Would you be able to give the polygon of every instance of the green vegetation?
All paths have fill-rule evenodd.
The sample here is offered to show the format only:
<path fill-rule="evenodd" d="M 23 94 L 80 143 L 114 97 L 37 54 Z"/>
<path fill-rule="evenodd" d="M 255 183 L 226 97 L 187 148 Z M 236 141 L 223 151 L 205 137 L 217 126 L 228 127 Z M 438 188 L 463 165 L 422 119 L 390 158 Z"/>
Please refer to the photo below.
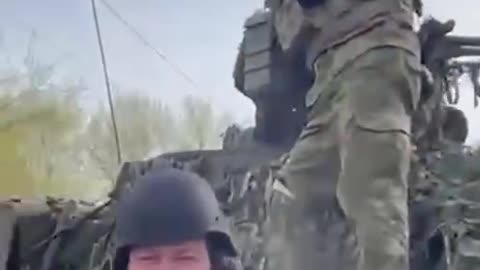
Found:
<path fill-rule="evenodd" d="M 92 200 L 105 195 L 115 178 L 118 169 L 115 144 L 109 108 L 102 102 L 93 110 L 83 110 L 80 96 L 84 90 L 79 83 L 52 82 L 55 74 L 53 67 L 48 66 L 32 65 L 33 61 L 26 61 L 27 71 L 11 70 L 0 71 L 0 197 L 20 196 L 27 197 L 58 196 Z M 116 91 L 122 93 L 115 96 L 114 101 L 123 160 L 141 160 L 166 151 L 188 150 L 217 147 L 221 144 L 220 134 L 230 122 L 228 115 L 216 113 L 208 101 L 192 97 L 186 98 L 181 107 L 173 108 L 152 97 L 141 95 L 141 91 Z"/>

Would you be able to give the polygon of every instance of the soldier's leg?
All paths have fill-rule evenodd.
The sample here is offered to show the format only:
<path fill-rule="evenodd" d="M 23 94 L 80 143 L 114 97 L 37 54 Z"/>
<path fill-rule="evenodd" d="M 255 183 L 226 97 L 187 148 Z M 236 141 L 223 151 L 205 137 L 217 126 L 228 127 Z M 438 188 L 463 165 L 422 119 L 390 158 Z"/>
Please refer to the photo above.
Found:
<path fill-rule="evenodd" d="M 347 252 L 349 245 L 354 245 L 342 212 L 337 203 L 336 196 L 336 188 L 340 165 L 336 123 L 337 118 L 336 105 L 332 100 L 321 99 L 314 107 L 310 113 L 308 123 L 291 152 L 289 159 L 281 171 L 281 175 L 295 198 L 289 201 L 283 211 L 276 212 L 278 217 L 273 224 L 272 232 L 276 234 L 271 238 L 269 259 L 273 265 L 271 269 L 291 270 L 295 269 L 310 270 L 338 270 L 349 269 L 349 258 L 355 258 Z"/>
<path fill-rule="evenodd" d="M 391 47 L 385 47 L 372 50 L 358 58 L 341 74 L 335 79 L 343 82 L 342 89 L 346 94 L 346 101 L 341 112 L 340 130 L 342 169 L 338 184 L 338 199 L 347 216 L 354 224 L 360 250 L 360 270 L 408 270 L 408 235 L 407 178 L 411 151 L 409 137 L 412 112 L 416 106 L 419 96 L 420 66 L 418 58 L 403 50 Z"/>

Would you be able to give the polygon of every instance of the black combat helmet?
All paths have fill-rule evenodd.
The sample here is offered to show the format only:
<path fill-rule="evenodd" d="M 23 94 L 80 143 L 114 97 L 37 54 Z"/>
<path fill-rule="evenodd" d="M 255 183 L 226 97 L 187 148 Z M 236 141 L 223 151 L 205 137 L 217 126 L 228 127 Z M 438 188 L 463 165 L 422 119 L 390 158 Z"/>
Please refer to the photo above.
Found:
<path fill-rule="evenodd" d="M 116 242 L 115 270 L 125 270 L 128 264 L 128 253 L 131 246 L 143 246 L 166 245 L 184 242 L 184 241 L 205 239 L 209 249 L 209 253 L 220 252 L 224 255 L 233 257 L 237 254 L 228 232 L 228 228 L 215 195 L 209 184 L 203 179 L 192 173 L 171 168 L 162 168 L 137 178 L 132 190 L 120 200 L 117 210 L 115 234 Z"/>

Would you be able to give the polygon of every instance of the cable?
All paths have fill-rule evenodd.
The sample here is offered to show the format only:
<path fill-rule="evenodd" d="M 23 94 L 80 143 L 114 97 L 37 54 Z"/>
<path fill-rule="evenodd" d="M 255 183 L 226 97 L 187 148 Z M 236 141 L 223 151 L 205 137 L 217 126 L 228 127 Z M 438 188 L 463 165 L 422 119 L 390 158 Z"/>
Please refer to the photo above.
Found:
<path fill-rule="evenodd" d="M 111 14 L 115 16 L 124 26 L 128 28 L 129 31 L 141 41 L 144 45 L 150 49 L 159 57 L 165 62 L 178 74 L 191 84 L 195 88 L 200 91 L 200 88 L 191 77 L 187 74 L 178 66 L 167 58 L 167 56 L 159 51 L 155 46 L 151 45 L 141 33 L 137 30 L 125 19 L 120 15 L 118 11 L 117 11 L 105 0 L 100 0 L 105 7 L 109 10 Z"/>
<path fill-rule="evenodd" d="M 114 136 L 116 145 L 117 155 L 117 160 L 120 165 L 122 162 L 121 150 L 118 131 L 116 121 L 113 102 L 110 81 L 108 73 L 105 55 L 101 35 L 98 19 L 96 7 L 95 0 L 91 0 L 92 7 L 94 20 L 96 29 L 98 44 L 99 46 L 104 75 L 110 110 L 112 124 L 113 126 Z"/>

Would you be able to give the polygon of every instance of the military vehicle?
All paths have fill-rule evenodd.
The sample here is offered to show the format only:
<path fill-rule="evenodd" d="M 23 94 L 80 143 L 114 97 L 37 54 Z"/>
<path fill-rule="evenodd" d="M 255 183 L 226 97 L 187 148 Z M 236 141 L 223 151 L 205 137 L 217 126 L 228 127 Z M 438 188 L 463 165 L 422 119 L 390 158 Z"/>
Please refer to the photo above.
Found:
<path fill-rule="evenodd" d="M 256 104 L 256 125 L 245 130 L 233 125 L 225 131 L 223 149 L 169 153 L 148 160 L 123 163 L 114 189 L 106 200 L 95 204 L 50 198 L 40 202 L 20 199 L 11 199 L 0 202 L 0 269 L 16 270 L 20 269 L 41 270 L 65 269 L 78 270 L 103 270 L 112 269 L 114 239 L 110 235 L 115 225 L 113 214 L 117 199 L 133 185 L 136 178 L 155 167 L 168 166 L 194 171 L 209 181 L 214 188 L 226 215 L 230 217 L 233 234 L 245 268 L 253 270 L 273 269 L 265 252 L 265 245 L 272 244 L 266 234 L 270 220 L 269 211 L 276 211 L 272 193 L 276 191 L 290 197 L 289 191 L 274 177 L 302 128 L 305 117 L 304 95 L 313 81 L 313 75 L 305 66 L 303 53 L 286 54 L 281 50 L 271 25 L 271 11 L 267 6 L 247 19 L 243 38 L 235 66 L 234 78 L 236 88 Z M 416 117 L 414 142 L 417 147 L 412 159 L 411 188 L 411 206 L 412 269 L 452 269 L 460 253 L 469 256 L 469 250 L 457 243 L 468 234 L 480 234 L 480 231 L 470 230 L 480 218 L 475 199 L 468 195 L 479 191 L 480 173 L 480 153 L 468 152 L 463 144 L 468 130 L 466 123 L 458 120 L 458 111 L 446 105 L 458 101 L 458 90 L 455 86 L 461 73 L 470 75 L 473 83 L 475 105 L 480 94 L 478 83 L 479 64 L 475 62 L 461 62 L 454 60 L 459 57 L 480 55 L 480 38 L 474 38 L 443 35 L 452 30 L 437 21 L 432 20 L 425 23 L 418 34 L 425 50 L 423 61 L 433 75 L 426 89 L 422 106 Z M 335 263 L 343 259 L 344 251 L 338 240 L 346 235 L 346 226 L 341 216 L 333 210 L 332 215 L 326 216 L 325 251 L 319 255 L 325 257 L 325 269 L 335 269 Z M 325 183 L 325 196 L 335 197 L 335 185 Z"/>

